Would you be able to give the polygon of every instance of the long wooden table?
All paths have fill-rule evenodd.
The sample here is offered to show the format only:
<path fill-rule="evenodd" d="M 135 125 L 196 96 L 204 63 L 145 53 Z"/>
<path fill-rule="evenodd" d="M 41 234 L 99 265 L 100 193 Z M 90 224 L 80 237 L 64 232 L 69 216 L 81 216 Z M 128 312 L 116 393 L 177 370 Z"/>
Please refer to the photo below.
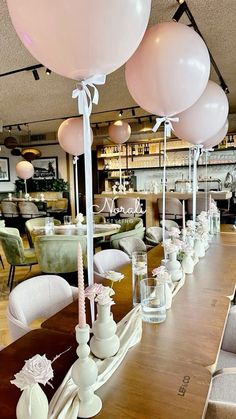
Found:
<path fill-rule="evenodd" d="M 159 324 L 151 324 L 143 323 L 142 341 L 129 351 L 120 367 L 105 385 L 97 391 L 103 401 L 103 410 L 99 413 L 98 418 L 181 419 L 199 419 L 204 417 L 206 411 L 211 382 L 211 373 L 217 360 L 230 304 L 235 289 L 236 249 L 236 232 L 226 231 L 220 235 L 215 237 L 205 258 L 197 264 L 193 275 L 188 275 L 184 286 L 175 297 L 171 308 L 168 312 L 166 322 Z M 44 341 L 41 337 L 42 347 L 39 353 L 46 353 L 52 359 L 52 347 L 56 354 L 61 351 L 56 340 L 65 341 L 68 337 L 68 344 L 74 340 L 74 327 L 77 322 L 77 301 L 45 322 L 40 333 L 46 333 Z M 131 266 L 125 266 L 122 270 L 126 277 L 119 283 L 114 283 L 116 303 L 112 308 L 115 320 L 119 320 L 131 307 Z M 11 374 L 17 372 L 20 368 L 20 361 L 29 358 L 28 354 L 38 353 L 40 348 L 30 342 L 28 334 L 0 353 L 0 363 L 8 361 L 15 357 L 19 342 L 28 342 L 28 350 L 18 351 L 16 369 L 11 368 Z M 148 255 L 149 272 L 158 265 L 162 256 L 162 249 L 160 246 L 151 250 Z M 16 391 L 4 381 L 5 393 L 12 397 L 15 404 Z M 69 351 L 66 356 L 71 358 L 71 363 L 75 358 L 74 351 Z M 64 367 L 65 373 L 68 368 L 68 363 Z M 5 373 L 10 369 L 5 365 Z M 55 364 L 55 376 L 58 370 Z M 106 284 L 110 283 L 106 280 L 102 280 Z M 3 416 L 9 418 L 15 416 Z"/>

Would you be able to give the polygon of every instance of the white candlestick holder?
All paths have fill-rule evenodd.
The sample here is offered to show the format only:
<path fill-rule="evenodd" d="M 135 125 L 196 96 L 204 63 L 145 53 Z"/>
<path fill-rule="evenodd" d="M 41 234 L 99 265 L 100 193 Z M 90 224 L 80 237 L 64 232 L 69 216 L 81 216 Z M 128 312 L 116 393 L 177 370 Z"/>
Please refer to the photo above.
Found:
<path fill-rule="evenodd" d="M 74 382 L 78 387 L 79 406 L 78 417 L 83 418 L 89 418 L 94 416 L 99 413 L 102 407 L 102 401 L 98 396 L 94 394 L 92 387 L 95 383 L 97 379 L 98 373 L 98 369 L 96 364 L 93 359 L 89 358 L 90 349 L 87 343 L 89 340 L 89 325 L 83 328 L 81 328 L 77 325 L 75 329 L 76 333 L 76 339 L 79 345 L 77 349 L 77 354 L 79 358 L 74 364 L 72 368 L 72 378 Z"/>

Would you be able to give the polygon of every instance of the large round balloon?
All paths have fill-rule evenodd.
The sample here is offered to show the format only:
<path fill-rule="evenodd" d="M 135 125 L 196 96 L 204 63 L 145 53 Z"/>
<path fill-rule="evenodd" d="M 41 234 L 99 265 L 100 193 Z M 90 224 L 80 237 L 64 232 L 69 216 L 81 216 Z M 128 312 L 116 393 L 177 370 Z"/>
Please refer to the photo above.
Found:
<path fill-rule="evenodd" d="M 126 64 L 125 74 L 126 78 L 126 82 L 130 93 L 134 99 L 142 108 L 151 113 L 163 116 L 170 116 L 183 111 L 192 105 L 201 95 L 206 87 L 210 72 L 210 60 L 208 51 L 206 46 L 202 39 L 194 30 L 183 24 L 174 22 L 166 22 L 155 25 L 147 30 L 141 43 L 136 51 Z"/>
<path fill-rule="evenodd" d="M 130 137 L 131 133 L 131 129 L 130 125 L 126 122 L 119 120 L 110 125 L 109 128 L 108 133 L 113 143 L 117 144 L 121 144 L 126 142 Z"/>
<path fill-rule="evenodd" d="M 228 120 L 227 120 L 224 125 L 217 134 L 216 134 L 204 143 L 204 149 L 209 149 L 219 144 L 225 137 L 228 131 L 228 125 L 229 127 Z"/>
<path fill-rule="evenodd" d="M 216 134 L 221 129 L 225 122 L 227 117 L 229 108 L 228 103 L 227 96 L 219 85 L 212 81 L 209 81 L 205 90 L 200 98 L 192 107 L 177 115 L 179 118 L 179 122 L 174 122 L 173 124 L 175 135 L 180 138 L 194 144 L 202 144 Z"/>
<path fill-rule="evenodd" d="M 58 130 L 58 139 L 59 143 L 63 150 L 72 155 L 78 156 L 84 153 L 83 130 L 83 118 L 70 118 L 62 122 Z M 91 139 L 91 145 L 93 141 L 93 133 L 90 127 Z"/>
<path fill-rule="evenodd" d="M 143 36 L 147 26 L 151 7 L 151 0 L 69 0 L 7 0 L 8 7 L 12 21 L 18 35 L 25 46 L 38 61 L 58 74 L 77 80 L 85 79 L 95 74 L 109 74 L 124 64 L 137 48 Z"/>
<path fill-rule="evenodd" d="M 33 166 L 30 162 L 26 161 L 23 160 L 16 164 L 16 175 L 22 179 L 26 180 L 32 177 L 34 173 L 34 168 Z"/>

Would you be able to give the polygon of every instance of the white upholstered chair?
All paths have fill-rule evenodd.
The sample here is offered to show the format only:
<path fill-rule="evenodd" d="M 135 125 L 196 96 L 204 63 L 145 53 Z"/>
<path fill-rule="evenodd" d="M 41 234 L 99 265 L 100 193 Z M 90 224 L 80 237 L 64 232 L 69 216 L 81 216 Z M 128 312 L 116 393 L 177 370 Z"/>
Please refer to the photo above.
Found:
<path fill-rule="evenodd" d="M 165 229 L 168 230 L 172 230 L 170 229 L 174 227 L 179 228 L 179 226 L 176 221 L 171 220 L 167 219 L 169 220 L 165 220 Z M 162 225 L 162 221 L 160 221 L 161 227 Z"/>
<path fill-rule="evenodd" d="M 107 249 L 96 253 L 94 256 L 93 260 L 94 264 L 94 273 L 99 275 L 100 276 L 104 273 L 110 270 L 115 270 L 120 268 L 121 266 L 130 262 L 130 260 L 127 254 L 120 250 L 116 249 Z"/>
<path fill-rule="evenodd" d="M 7 309 L 7 319 L 12 340 L 16 340 L 31 330 L 30 325 L 35 320 L 41 318 L 47 319 L 48 318 L 72 302 L 77 294 L 77 288 L 70 286 L 64 278 L 56 275 L 40 275 L 26 280 L 15 287 L 9 296 L 9 303 Z"/>
<path fill-rule="evenodd" d="M 147 243 L 155 246 L 156 245 L 161 242 L 162 242 L 163 236 L 162 231 L 162 227 L 156 226 L 151 226 L 153 227 L 148 227 L 146 230 L 146 239 Z"/>
<path fill-rule="evenodd" d="M 140 238 L 134 237 L 128 237 L 124 239 L 121 239 L 119 242 L 120 249 L 123 250 L 131 259 L 133 251 L 134 252 L 146 252 L 147 250 L 147 248 L 144 242 Z"/>

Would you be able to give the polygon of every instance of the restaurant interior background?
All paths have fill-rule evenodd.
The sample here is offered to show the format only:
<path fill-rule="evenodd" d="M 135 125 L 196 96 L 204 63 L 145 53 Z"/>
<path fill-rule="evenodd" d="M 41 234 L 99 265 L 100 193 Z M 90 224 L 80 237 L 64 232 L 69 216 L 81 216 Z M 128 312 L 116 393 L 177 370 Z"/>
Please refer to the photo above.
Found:
<path fill-rule="evenodd" d="M 11 23 L 5 1 L 1 0 L 0 4 L 1 20 L 0 34 L 1 50 L 0 75 L 0 93 L 1 97 L 0 116 L 2 127 L 0 135 L 0 158 L 9 158 L 10 172 L 10 181 L 0 182 L 0 200 L 9 193 L 15 193 L 15 165 L 23 159 L 21 155 L 16 156 L 13 149 L 5 146 L 7 137 L 14 137 L 17 142 L 16 147 L 19 153 L 26 148 L 35 148 L 40 151 L 40 158 L 57 158 L 58 170 L 58 177 L 68 181 L 72 211 L 74 206 L 74 178 L 72 157 L 65 153 L 58 144 L 57 131 L 61 123 L 68 117 L 78 116 L 76 100 L 71 99 L 71 93 L 75 85 L 74 81 L 50 72 L 33 58 L 21 43 Z M 94 193 L 100 193 L 104 190 L 110 191 L 118 176 L 119 162 L 117 148 L 109 141 L 108 132 L 109 123 L 121 118 L 130 123 L 132 130 L 131 136 L 123 151 L 122 162 L 122 174 L 127 176 L 127 189 L 150 192 L 160 192 L 162 187 L 162 165 L 161 155 L 163 135 L 163 127 L 156 134 L 151 131 L 155 121 L 154 117 L 138 107 L 130 95 L 125 83 L 124 66 L 107 77 L 106 86 L 99 86 L 100 101 L 98 105 L 93 107 L 91 120 L 94 137 L 93 146 L 93 167 Z M 189 0 L 188 4 L 199 28 L 229 90 L 228 98 L 230 107 L 229 122 L 229 134 L 227 140 L 220 144 L 216 151 L 210 153 L 208 169 L 209 187 L 216 190 L 223 188 L 227 173 L 234 169 L 236 162 L 236 83 L 235 75 L 236 65 L 235 53 L 236 41 L 236 30 L 233 19 L 236 12 L 235 1 L 227 0 L 222 3 L 220 0 L 205 1 Z M 176 184 L 176 180 L 188 179 L 188 148 L 180 140 L 174 141 L 174 137 L 167 146 L 167 191 L 176 190 L 180 185 Z M 174 0 L 153 0 L 149 26 L 159 22 L 170 20 L 174 16 L 179 4 Z M 83 157 L 79 159 L 79 191 L 84 194 Z M 204 158 L 200 158 L 198 176 L 200 181 L 205 178 Z M 222 84 L 212 66 L 210 79 Z M 179 21 L 189 24 L 188 18 L 184 14 Z M 199 189 L 204 189 L 204 184 L 200 182 Z M 151 156 L 151 146 L 155 152 Z"/>

